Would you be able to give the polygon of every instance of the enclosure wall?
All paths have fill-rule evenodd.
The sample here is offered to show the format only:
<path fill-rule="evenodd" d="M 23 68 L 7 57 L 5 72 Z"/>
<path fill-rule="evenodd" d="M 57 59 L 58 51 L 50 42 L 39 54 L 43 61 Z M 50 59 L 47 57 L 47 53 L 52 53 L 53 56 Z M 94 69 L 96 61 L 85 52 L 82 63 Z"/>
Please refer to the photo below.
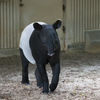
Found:
<path fill-rule="evenodd" d="M 19 32 L 19 9 L 18 0 L 0 0 L 0 50 L 7 49 L 14 49 L 18 48 L 19 40 L 20 33 Z"/>
<path fill-rule="evenodd" d="M 73 44 L 77 44 L 84 43 L 85 41 L 85 31 L 88 30 L 95 30 L 100 29 L 100 0 L 66 0 L 66 13 L 65 11 L 66 17 L 66 44 L 67 46 Z"/>

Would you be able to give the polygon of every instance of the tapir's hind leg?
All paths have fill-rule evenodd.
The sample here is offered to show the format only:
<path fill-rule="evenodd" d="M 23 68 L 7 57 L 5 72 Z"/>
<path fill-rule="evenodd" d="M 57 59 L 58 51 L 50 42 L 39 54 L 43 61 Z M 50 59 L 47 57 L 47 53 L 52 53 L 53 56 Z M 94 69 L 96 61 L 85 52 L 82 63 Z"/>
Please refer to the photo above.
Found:
<path fill-rule="evenodd" d="M 37 86 L 39 86 L 39 88 L 43 87 L 43 84 L 41 76 L 38 70 L 38 68 L 36 68 L 35 73 L 36 78 L 37 82 Z"/>
<path fill-rule="evenodd" d="M 20 53 L 22 64 L 22 83 L 25 84 L 29 84 L 28 73 L 28 68 L 29 62 L 24 55 L 22 49 L 20 47 Z"/>

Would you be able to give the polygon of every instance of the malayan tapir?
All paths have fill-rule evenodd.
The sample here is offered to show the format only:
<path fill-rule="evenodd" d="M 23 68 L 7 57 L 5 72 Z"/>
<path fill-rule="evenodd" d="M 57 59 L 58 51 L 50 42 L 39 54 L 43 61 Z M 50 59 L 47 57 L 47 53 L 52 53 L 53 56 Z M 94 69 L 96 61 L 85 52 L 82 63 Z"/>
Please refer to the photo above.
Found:
<path fill-rule="evenodd" d="M 37 86 L 42 87 L 43 87 L 43 89 L 42 93 L 48 93 L 49 91 L 49 83 L 47 75 L 45 66 L 49 63 L 52 69 L 53 76 L 52 79 L 50 86 L 50 91 L 53 92 L 56 88 L 58 84 L 60 71 L 60 44 L 57 32 L 56 33 L 56 29 L 60 28 L 61 24 L 61 20 L 59 18 L 56 22 L 51 25 L 43 22 L 35 22 L 28 25 L 23 31 L 21 35 L 20 42 L 19 46 L 21 59 L 22 63 L 22 83 L 25 84 L 29 84 L 28 71 L 28 66 L 30 61 L 33 65 L 34 64 L 36 63 L 37 67 L 35 71 L 35 74 L 37 82 Z"/>

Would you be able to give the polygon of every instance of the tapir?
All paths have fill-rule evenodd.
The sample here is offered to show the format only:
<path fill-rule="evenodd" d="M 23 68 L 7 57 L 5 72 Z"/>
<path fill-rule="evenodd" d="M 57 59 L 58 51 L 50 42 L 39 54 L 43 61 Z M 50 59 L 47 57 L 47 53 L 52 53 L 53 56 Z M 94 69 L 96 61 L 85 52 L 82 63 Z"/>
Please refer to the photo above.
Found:
<path fill-rule="evenodd" d="M 43 87 L 43 89 L 42 93 L 48 93 L 49 91 L 53 92 L 56 88 L 58 84 L 59 80 L 60 68 L 60 43 L 56 29 L 60 28 L 62 22 L 59 18 L 58 20 L 51 25 L 52 24 L 47 24 L 43 22 L 34 22 L 25 27 L 25 28 L 22 32 L 20 39 L 20 42 L 19 47 L 21 59 L 22 65 L 22 84 L 29 84 L 28 72 L 28 68 L 29 62 L 37 65 L 35 72 L 35 73 L 37 84 L 40 88 Z M 50 64 L 52 71 L 53 77 L 52 75 L 52 80 L 50 85 L 49 87 L 49 83 L 46 71 L 46 64 L 50 63 L 48 64 Z M 50 91 L 49 89 L 50 87 Z"/>

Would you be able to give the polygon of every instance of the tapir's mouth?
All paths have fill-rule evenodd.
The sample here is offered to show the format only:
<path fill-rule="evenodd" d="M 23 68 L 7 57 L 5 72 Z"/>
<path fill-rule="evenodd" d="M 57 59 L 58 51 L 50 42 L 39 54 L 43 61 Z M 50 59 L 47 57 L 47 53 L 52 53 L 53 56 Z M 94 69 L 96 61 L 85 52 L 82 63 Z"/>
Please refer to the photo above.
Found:
<path fill-rule="evenodd" d="M 49 54 L 48 52 L 48 56 L 52 57 L 55 53 Z"/>

